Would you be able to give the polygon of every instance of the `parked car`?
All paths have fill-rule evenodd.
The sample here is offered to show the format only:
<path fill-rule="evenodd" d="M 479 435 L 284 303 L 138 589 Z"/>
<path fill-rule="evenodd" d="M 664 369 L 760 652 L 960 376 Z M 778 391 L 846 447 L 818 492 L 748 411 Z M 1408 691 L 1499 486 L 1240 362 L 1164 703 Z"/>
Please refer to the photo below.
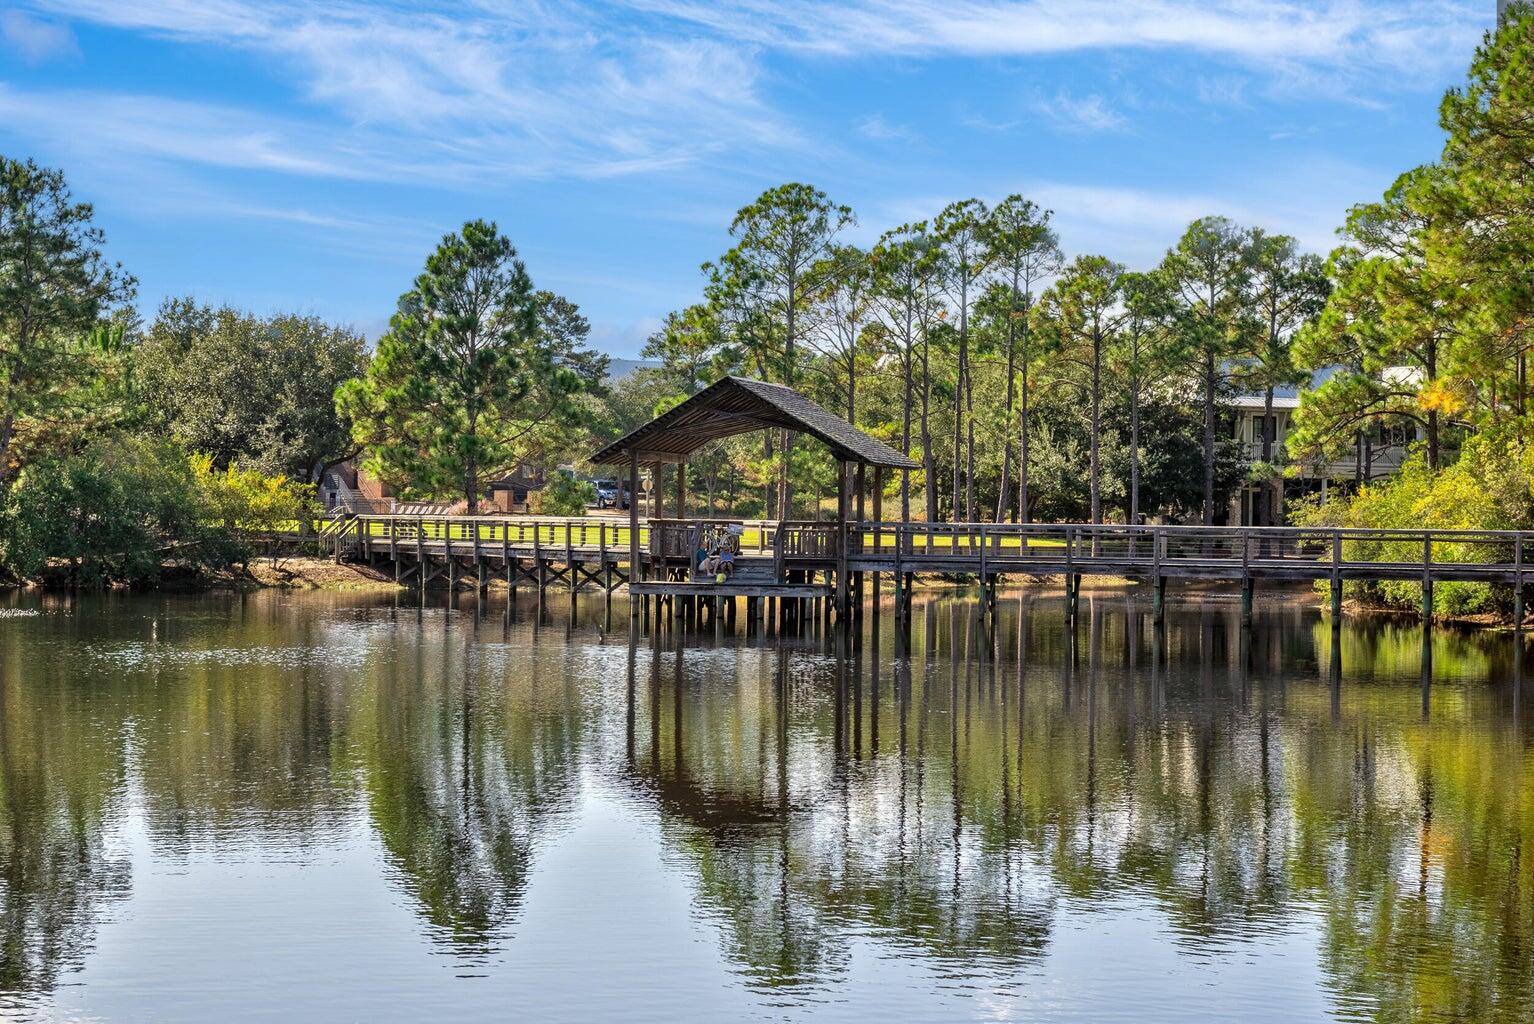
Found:
<path fill-rule="evenodd" d="M 592 481 L 596 489 L 598 508 L 618 508 L 627 509 L 629 505 L 629 498 L 627 492 L 616 479 L 596 479 Z"/>

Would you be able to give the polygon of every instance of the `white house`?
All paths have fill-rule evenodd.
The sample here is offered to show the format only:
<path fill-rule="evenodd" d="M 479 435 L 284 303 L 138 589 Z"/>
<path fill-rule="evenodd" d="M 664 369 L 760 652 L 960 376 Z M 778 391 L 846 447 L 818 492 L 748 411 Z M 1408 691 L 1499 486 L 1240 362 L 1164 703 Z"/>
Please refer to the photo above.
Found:
<path fill-rule="evenodd" d="M 1404 461 L 1410 445 L 1420 438 L 1420 431 L 1378 421 L 1347 456 L 1324 463 L 1290 463 L 1283 445 L 1293 430 L 1302 389 L 1292 386 L 1275 389 L 1270 416 L 1265 418 L 1265 397 L 1263 393 L 1234 395 L 1224 403 L 1233 413 L 1234 438 L 1240 443 L 1248 463 L 1261 463 L 1265 429 L 1273 439 L 1273 462 L 1286 469 L 1285 493 L 1291 496 L 1297 493 L 1326 492 L 1331 484 L 1373 480 L 1396 472 Z M 1228 523 L 1253 526 L 1258 519 L 1260 487 L 1249 484 L 1233 494 Z M 1336 372 L 1336 367 L 1316 371 L 1302 390 L 1315 390 Z M 1403 368 L 1397 373 L 1414 374 L 1413 370 Z"/>

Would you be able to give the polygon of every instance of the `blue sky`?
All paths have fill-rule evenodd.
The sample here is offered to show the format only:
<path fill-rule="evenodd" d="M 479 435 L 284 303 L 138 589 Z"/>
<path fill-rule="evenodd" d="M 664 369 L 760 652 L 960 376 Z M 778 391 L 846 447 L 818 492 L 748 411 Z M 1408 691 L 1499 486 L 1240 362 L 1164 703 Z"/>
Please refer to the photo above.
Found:
<path fill-rule="evenodd" d="M 1019 191 L 1053 210 L 1067 252 L 1101 252 L 1135 266 L 1153 262 L 1192 217 L 1220 212 L 1326 249 L 1348 205 L 1375 197 L 1400 172 L 1438 153 L 1437 105 L 1443 89 L 1458 82 L 1495 9 L 1494 0 L 853 0 L 828 5 L 792 0 L 424 0 L 0 0 L 0 153 L 65 168 L 78 195 L 95 203 L 112 255 L 137 276 L 146 313 L 168 295 L 190 294 L 259 311 L 311 311 L 377 335 L 438 236 L 473 216 L 495 219 L 517 244 L 537 284 L 566 294 L 588 312 L 598 348 L 632 356 L 665 312 L 697 298 L 700 263 L 727 249 L 729 216 L 766 186 L 808 180 L 857 211 L 856 242 L 969 195 L 991 200 Z"/>

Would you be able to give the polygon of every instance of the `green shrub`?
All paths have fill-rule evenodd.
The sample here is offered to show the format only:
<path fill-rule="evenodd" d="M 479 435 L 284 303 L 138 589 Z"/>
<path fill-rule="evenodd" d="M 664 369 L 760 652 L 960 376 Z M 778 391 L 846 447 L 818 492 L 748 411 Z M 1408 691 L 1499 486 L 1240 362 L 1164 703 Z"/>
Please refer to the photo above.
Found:
<path fill-rule="evenodd" d="M 270 475 L 234 464 L 223 470 L 213 468 L 211 456 L 193 455 L 190 461 L 199 489 L 209 504 L 212 516 L 227 528 L 247 532 L 270 533 L 315 515 L 314 485 L 299 484 L 282 475 Z"/>
<path fill-rule="evenodd" d="M 189 457 L 171 442 L 117 438 L 97 443 L 79 453 L 30 466 L 18 480 L 8 500 L 0 546 L 0 565 L 13 578 L 87 586 L 127 585 L 148 586 L 160 582 L 168 568 L 200 574 L 226 570 L 249 559 L 245 530 L 263 530 L 306 513 L 307 491 L 280 478 L 236 468 L 216 472 L 207 457 Z"/>
<path fill-rule="evenodd" d="M 591 482 L 564 472 L 557 472 L 551 476 L 540 493 L 539 514 L 555 516 L 571 516 L 582 515 L 597 500 L 596 489 Z"/>
<path fill-rule="evenodd" d="M 1422 452 L 1415 452 L 1396 475 L 1360 488 L 1357 494 L 1325 503 L 1299 503 L 1291 509 L 1291 518 L 1297 525 L 1378 529 L 1507 530 L 1528 529 L 1534 521 L 1534 445 L 1511 437 L 1480 435 L 1468 439 L 1458 460 L 1435 473 L 1429 470 Z M 1511 590 L 1505 586 L 1460 582 L 1438 582 L 1434 588 L 1434 613 L 1460 615 L 1505 610 L 1511 605 Z M 1344 595 L 1370 605 L 1413 610 L 1421 609 L 1421 583 L 1402 581 L 1371 582 L 1351 581 L 1344 584 Z M 1345 541 L 1343 558 L 1362 561 L 1419 561 L 1422 556 L 1420 541 L 1381 542 Z M 1469 562 L 1511 560 L 1511 551 L 1498 551 L 1485 544 L 1470 545 L 1443 540 L 1432 545 L 1435 560 Z"/>

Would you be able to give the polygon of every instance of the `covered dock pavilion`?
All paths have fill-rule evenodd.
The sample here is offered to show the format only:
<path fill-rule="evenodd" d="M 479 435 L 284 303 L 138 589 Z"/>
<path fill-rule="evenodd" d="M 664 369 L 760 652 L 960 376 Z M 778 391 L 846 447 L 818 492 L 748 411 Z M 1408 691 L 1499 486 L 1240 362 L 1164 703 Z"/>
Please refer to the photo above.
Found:
<path fill-rule="evenodd" d="M 646 424 L 592 454 L 594 464 L 626 467 L 629 496 L 631 592 L 639 595 L 743 597 L 751 598 L 834 596 L 839 615 L 849 609 L 848 518 L 864 519 L 868 467 L 874 468 L 873 519 L 881 520 L 884 470 L 916 470 L 918 464 L 789 387 L 742 377 L 726 376 Z M 784 554 L 795 524 L 779 522 L 773 538 L 773 557 L 742 561 L 727 584 L 695 579 L 694 553 L 702 527 L 728 525 L 719 521 L 686 518 L 686 465 L 690 456 L 711 441 L 761 430 L 780 430 L 809 437 L 826 446 L 837 463 L 837 516 L 834 534 L 815 523 L 813 551 L 795 551 L 797 568 L 790 570 Z M 639 489 L 641 467 L 652 469 L 658 484 L 663 466 L 676 465 L 676 519 L 665 520 L 659 485 L 653 492 L 649 552 L 640 552 Z M 819 572 L 832 575 L 832 584 L 815 584 L 809 579 Z"/>

